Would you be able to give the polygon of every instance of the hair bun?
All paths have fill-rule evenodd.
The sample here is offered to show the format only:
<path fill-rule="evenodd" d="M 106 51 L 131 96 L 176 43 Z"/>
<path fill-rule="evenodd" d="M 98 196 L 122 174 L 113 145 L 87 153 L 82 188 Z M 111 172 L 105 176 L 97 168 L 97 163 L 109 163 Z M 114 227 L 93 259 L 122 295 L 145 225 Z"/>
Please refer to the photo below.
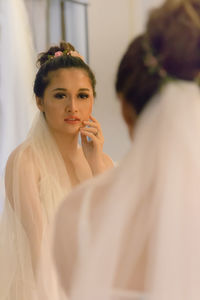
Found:
<path fill-rule="evenodd" d="M 66 41 L 61 41 L 60 43 L 60 47 L 61 51 L 66 51 L 68 53 L 72 51 L 75 51 L 75 47 L 71 44 L 69 43 L 64 42 Z"/>
<path fill-rule="evenodd" d="M 38 55 L 37 65 L 39 68 L 48 61 L 49 61 L 49 56 L 54 56 L 56 52 L 61 51 L 61 52 L 66 51 L 64 52 L 70 53 L 71 51 L 75 51 L 75 49 L 73 45 L 69 43 L 64 42 L 66 41 L 61 41 L 59 46 L 53 46 L 49 48 L 46 52 L 43 52 Z"/>
<path fill-rule="evenodd" d="M 200 69 L 200 0 L 182 0 L 173 2 L 172 0 L 168 0 L 160 7 L 153 10 L 147 23 L 147 32 L 150 42 L 150 44 L 153 49 L 156 56 L 161 64 L 170 76 L 186 80 L 193 80 L 199 71 Z"/>

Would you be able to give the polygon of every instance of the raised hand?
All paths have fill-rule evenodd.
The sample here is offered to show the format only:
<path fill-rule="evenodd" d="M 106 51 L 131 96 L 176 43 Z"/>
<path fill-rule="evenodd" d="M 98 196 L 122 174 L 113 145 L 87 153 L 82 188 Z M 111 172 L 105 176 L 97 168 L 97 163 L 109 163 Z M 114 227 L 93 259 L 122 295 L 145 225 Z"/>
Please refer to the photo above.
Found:
<path fill-rule="evenodd" d="M 80 129 L 82 145 L 83 152 L 90 166 L 93 173 L 94 174 L 101 173 L 105 168 L 105 162 L 103 150 L 104 139 L 101 127 L 99 123 L 94 117 L 90 116 L 90 121 L 84 121 L 83 124 L 84 127 L 81 127 Z"/>

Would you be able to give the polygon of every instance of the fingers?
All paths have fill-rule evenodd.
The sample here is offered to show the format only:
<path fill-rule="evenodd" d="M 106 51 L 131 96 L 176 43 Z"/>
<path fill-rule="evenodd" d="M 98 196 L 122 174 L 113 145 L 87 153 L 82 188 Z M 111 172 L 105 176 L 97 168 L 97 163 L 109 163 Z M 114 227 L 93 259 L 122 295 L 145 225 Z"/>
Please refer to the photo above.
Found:
<path fill-rule="evenodd" d="M 98 123 L 97 119 L 96 119 L 91 115 L 90 114 L 90 118 L 93 122 Z"/>
<path fill-rule="evenodd" d="M 90 116 L 90 120 L 92 121 L 83 121 L 83 125 L 88 126 L 90 127 L 88 128 L 92 127 L 96 128 L 99 132 L 103 131 L 101 129 L 101 127 L 98 121 L 92 116 Z"/>
<path fill-rule="evenodd" d="M 83 127 L 86 128 L 96 128 L 97 130 L 100 129 L 99 125 L 90 121 L 83 121 L 83 125 L 88 127 Z"/>
<path fill-rule="evenodd" d="M 83 121 L 83 123 L 84 127 L 80 128 L 80 133 L 91 138 L 93 142 L 97 141 L 96 142 L 100 141 L 102 144 L 104 140 L 103 135 L 100 124 L 98 122 L 93 116 L 90 116 L 90 120 L 92 121 Z"/>
<path fill-rule="evenodd" d="M 83 134 L 85 133 L 81 133 L 81 140 L 82 144 L 87 144 L 88 142 L 87 137 L 88 136 Z"/>
<path fill-rule="evenodd" d="M 98 134 L 98 132 L 97 128 L 89 127 L 83 127 L 85 128 L 81 128 L 80 131 L 80 132 L 84 132 L 82 131 L 87 132 L 94 134 L 96 137 Z"/>
<path fill-rule="evenodd" d="M 88 143 L 87 137 L 91 138 L 92 141 L 97 143 L 98 141 L 98 140 L 97 136 L 93 134 L 93 133 L 86 130 L 80 130 L 82 139 L 82 141 L 86 143 L 86 142 Z"/>
<path fill-rule="evenodd" d="M 83 124 L 87 126 L 85 127 L 80 128 L 80 132 L 91 133 L 100 139 L 103 140 L 103 135 L 101 129 L 100 127 L 99 129 L 99 126 L 91 122 L 84 122 L 85 123 Z"/>

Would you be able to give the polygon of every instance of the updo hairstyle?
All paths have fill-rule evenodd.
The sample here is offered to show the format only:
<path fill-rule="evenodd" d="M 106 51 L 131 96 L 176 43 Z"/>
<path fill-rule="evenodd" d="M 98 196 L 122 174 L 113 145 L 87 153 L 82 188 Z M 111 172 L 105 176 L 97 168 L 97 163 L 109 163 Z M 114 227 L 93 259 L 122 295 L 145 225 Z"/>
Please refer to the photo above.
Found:
<path fill-rule="evenodd" d="M 40 54 L 38 58 L 37 65 L 39 69 L 36 75 L 33 89 L 36 96 L 42 98 L 44 94 L 45 89 L 46 89 L 50 82 L 50 78 L 49 73 L 60 69 L 64 69 L 75 68 L 84 70 L 87 74 L 91 82 L 92 87 L 93 91 L 93 95 L 96 96 L 95 85 L 96 87 L 96 80 L 94 75 L 92 71 L 88 65 L 79 57 L 70 55 L 70 51 L 75 51 L 75 48 L 69 43 L 61 42 L 59 46 L 54 46 L 50 47 L 48 51 Z M 63 55 L 57 56 L 54 55 L 59 52 L 63 52 Z"/>
<path fill-rule="evenodd" d="M 152 11 L 149 18 L 145 34 L 139 36 L 131 43 L 121 61 L 118 69 L 116 81 L 116 89 L 117 93 L 121 94 L 125 100 L 131 104 L 137 114 L 140 114 L 146 104 L 161 87 L 163 83 L 163 78 L 157 73 L 150 72 L 149 68 L 145 65 L 144 60 L 146 53 L 144 45 L 147 42 L 152 51 L 154 56 L 158 62 L 165 70 L 169 78 L 174 79 L 189 80 L 193 81 L 200 71 L 200 0 L 169 0 L 161 7 Z"/>

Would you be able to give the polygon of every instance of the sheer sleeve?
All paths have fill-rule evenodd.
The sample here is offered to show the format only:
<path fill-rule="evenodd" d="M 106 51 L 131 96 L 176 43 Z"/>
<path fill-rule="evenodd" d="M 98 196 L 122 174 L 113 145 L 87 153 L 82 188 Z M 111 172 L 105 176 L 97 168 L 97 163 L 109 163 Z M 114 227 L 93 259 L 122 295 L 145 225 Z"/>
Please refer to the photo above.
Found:
<path fill-rule="evenodd" d="M 36 160 L 32 152 L 30 147 L 26 147 L 22 145 L 11 154 L 8 160 L 6 169 L 5 182 L 6 195 L 3 212 L 0 221 L 0 263 L 1 267 L 0 278 L 0 300 L 13 300 L 17 299 L 24 300 L 33 300 L 37 299 L 36 281 L 35 278 L 40 251 L 44 228 L 43 208 L 40 199 L 39 185 L 40 181 L 39 173 Z"/>
<path fill-rule="evenodd" d="M 39 172 L 34 161 L 34 158 L 32 154 L 30 149 L 26 149 L 21 155 L 21 157 L 17 160 L 18 153 L 14 152 L 10 157 L 7 164 L 5 180 L 6 190 L 7 199 L 11 205 L 16 216 L 18 218 L 22 225 L 29 242 L 30 246 L 31 257 L 34 271 L 35 270 L 40 250 L 40 246 L 42 238 L 43 228 L 43 220 L 41 203 L 39 193 Z"/>
<path fill-rule="evenodd" d="M 31 129 L 24 143 L 19 146 L 10 156 L 6 168 L 5 180 L 6 194 L 3 212 L 0 221 L 0 264 L 1 268 L 0 277 L 0 299 L 3 300 L 38 300 L 38 290 L 37 283 L 41 257 L 44 246 L 48 248 L 49 244 L 45 243 L 50 229 L 50 225 L 53 220 L 55 212 L 59 204 L 71 188 L 68 174 L 57 146 L 49 131 L 45 120 L 43 114 L 39 114 L 34 121 Z M 49 264 L 44 275 L 42 279 L 46 280 L 46 275 L 49 271 Z"/>

